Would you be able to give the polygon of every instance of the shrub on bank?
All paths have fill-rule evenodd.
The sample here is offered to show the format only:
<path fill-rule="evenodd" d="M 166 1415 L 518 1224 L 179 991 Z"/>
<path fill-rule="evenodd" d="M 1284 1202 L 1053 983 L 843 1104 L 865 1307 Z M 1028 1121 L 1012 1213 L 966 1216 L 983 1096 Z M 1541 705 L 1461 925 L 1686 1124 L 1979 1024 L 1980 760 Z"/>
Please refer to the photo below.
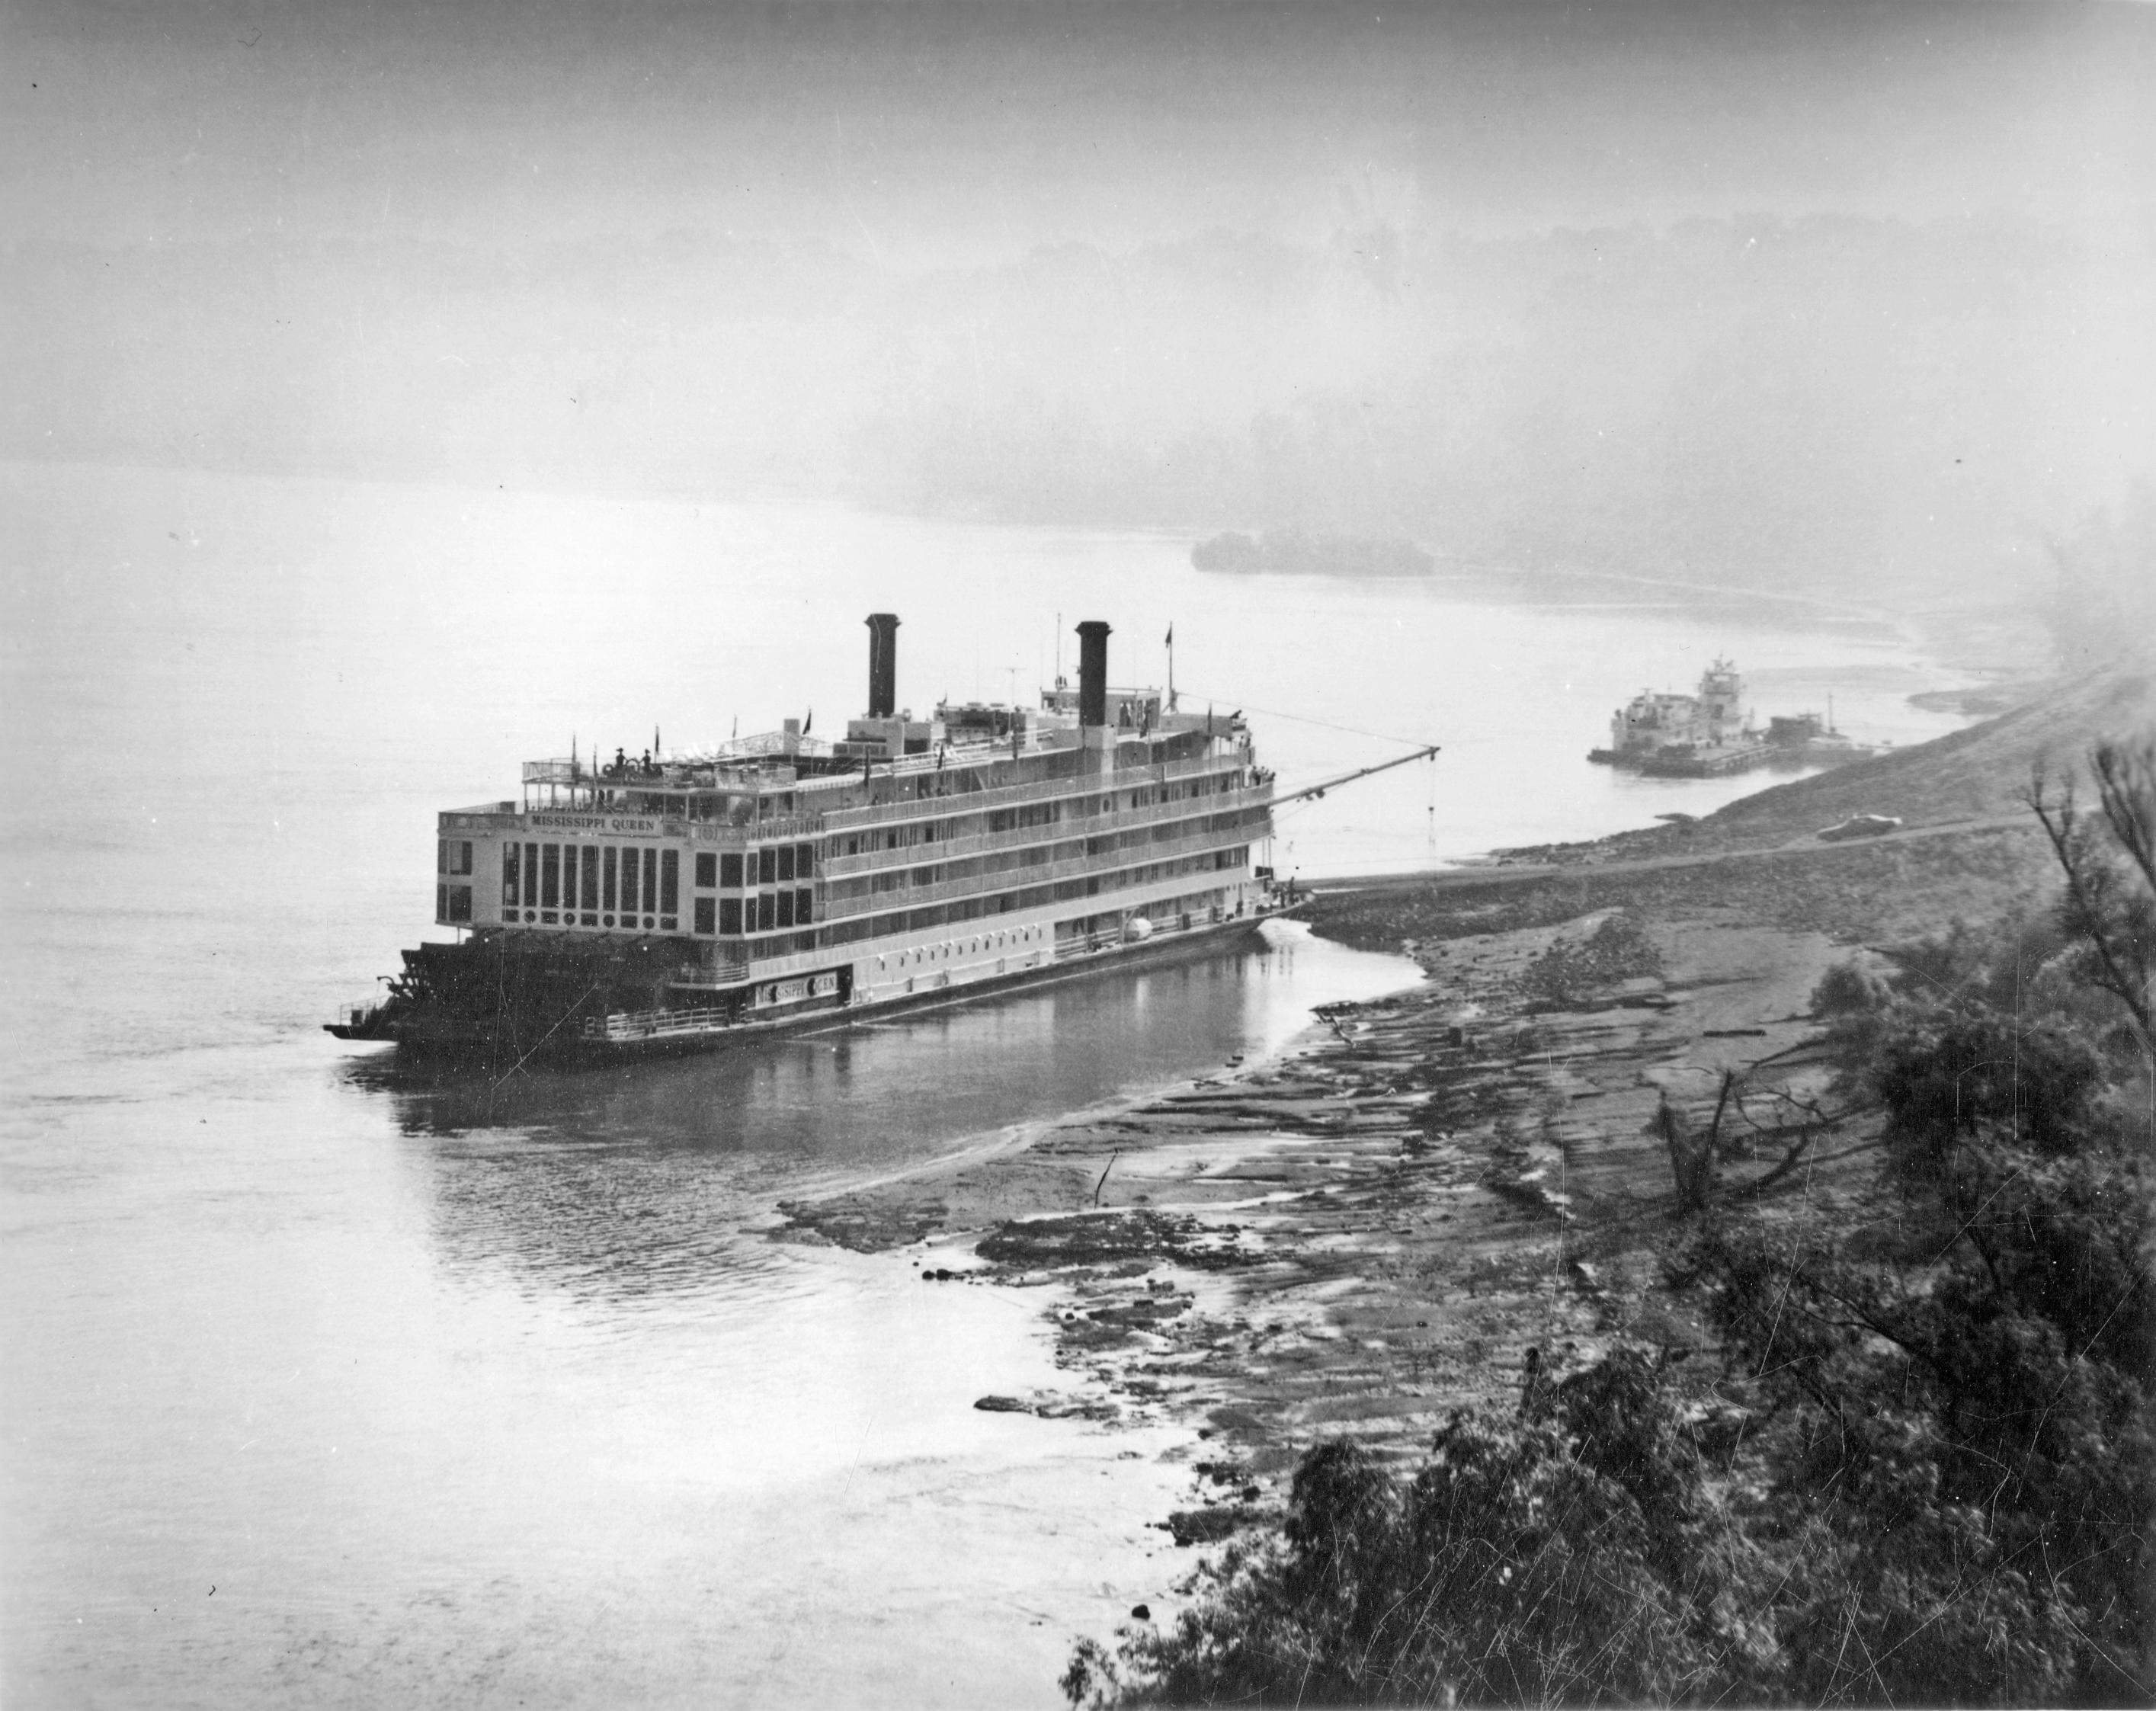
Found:
<path fill-rule="evenodd" d="M 1743 1613 L 1762 1596 L 1765 1560 L 1737 1529 L 1668 1393 L 1655 1355 L 1631 1348 L 1541 1394 L 1519 1418 L 1456 1417 L 1438 1435 L 1426 1463 L 1403 1481 L 1348 1441 L 1317 1446 L 1297 1469 L 1282 1539 L 1233 1554 L 1209 1576 L 1209 1594 L 1163 1631 L 1127 1631 L 1116 1652 L 1081 1644 L 1062 1683 L 1073 1704 L 1245 1703 L 1641 1703 L 1756 1696 L 1773 1677 L 1774 1636 Z"/>

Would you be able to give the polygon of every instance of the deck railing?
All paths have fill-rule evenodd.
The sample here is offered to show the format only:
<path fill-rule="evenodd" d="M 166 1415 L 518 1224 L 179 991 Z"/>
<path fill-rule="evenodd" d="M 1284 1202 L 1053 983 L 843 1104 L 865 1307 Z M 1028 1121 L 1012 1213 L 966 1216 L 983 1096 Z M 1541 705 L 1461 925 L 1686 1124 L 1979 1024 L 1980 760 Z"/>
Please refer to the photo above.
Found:
<path fill-rule="evenodd" d="M 901 850 L 872 850 L 852 856 L 827 856 L 822 864 L 823 877 L 833 881 L 859 876 L 894 865 L 928 865 L 983 854 L 1108 835 L 1110 826 L 1118 831 L 1178 820 L 1192 820 L 1260 805 L 1271 799 L 1269 783 L 1098 816 L 947 839 L 905 845 Z"/>
<path fill-rule="evenodd" d="M 824 918 L 833 922 L 891 910 L 905 910 L 966 897 L 1026 889 L 1049 882 L 1092 874 L 1110 875 L 1191 854 L 1249 845 L 1254 837 L 1248 827 L 1234 827 L 1193 834 L 1178 839 L 1099 856 L 1085 856 L 921 886 L 901 886 L 856 897 L 825 900 Z"/>
<path fill-rule="evenodd" d="M 586 1020 L 582 1030 L 583 1037 L 614 1043 L 706 1032 L 733 1025 L 730 1012 L 723 1007 L 701 1007 L 684 1010 L 660 1010 L 613 1013 Z"/>
<path fill-rule="evenodd" d="M 901 820 L 941 817 L 957 812 L 972 813 L 1055 797 L 1101 794 L 1132 786 L 1137 769 L 1133 765 L 1121 776 L 1083 774 L 1020 784 L 908 799 L 901 801 L 829 809 L 821 816 L 827 831 L 841 832 Z M 1210 753 L 1180 761 L 1147 764 L 1144 774 L 1155 782 L 1167 782 L 1209 771 L 1232 772 L 1248 763 L 1248 753 L 1238 744 L 1228 753 Z M 878 776 L 882 776 L 891 763 L 878 763 Z M 910 762 L 932 758 L 911 757 Z"/>
<path fill-rule="evenodd" d="M 874 948 L 880 943 L 888 947 L 895 938 L 917 944 L 932 933 L 940 940 L 952 942 L 987 936 L 1010 917 L 983 917 L 975 920 L 951 923 L 942 928 L 885 935 L 879 938 L 855 940 L 773 958 L 754 958 L 752 963 L 752 978 L 759 982 L 824 970 L 842 961 L 856 960 L 876 953 Z M 1088 902 L 1119 910 L 1141 911 L 1192 892 L 1197 875 L 1180 874 L 1105 892 Z M 1231 912 L 1217 904 L 1206 912 L 1193 912 L 1193 927 L 1225 919 Z M 1249 870 L 1238 869 L 1207 876 L 1220 886 L 1243 882 Z M 1101 948 L 1118 936 L 1111 932 L 1097 934 L 1082 948 Z M 1064 941 L 1054 954 L 1063 957 L 1080 948 L 1076 941 Z"/>
<path fill-rule="evenodd" d="M 678 988 L 690 989 L 716 988 L 745 983 L 748 977 L 750 966 L 748 959 L 745 958 L 736 960 L 724 960 L 684 968 L 670 977 L 670 984 Z"/>

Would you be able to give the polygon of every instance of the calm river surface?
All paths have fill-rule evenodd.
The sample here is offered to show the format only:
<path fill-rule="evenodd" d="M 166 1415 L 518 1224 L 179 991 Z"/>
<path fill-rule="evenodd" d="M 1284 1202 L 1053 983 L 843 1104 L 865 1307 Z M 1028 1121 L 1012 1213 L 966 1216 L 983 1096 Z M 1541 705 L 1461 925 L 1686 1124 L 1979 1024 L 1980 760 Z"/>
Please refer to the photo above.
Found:
<path fill-rule="evenodd" d="M 1277 861 L 1311 878 L 1639 824 L 1667 807 L 1697 812 L 1760 782 L 1652 784 L 1584 765 L 1613 705 L 1643 685 L 1686 684 L 1717 650 L 1737 656 L 1768 712 L 1835 703 L 1856 734 L 1913 741 L 1949 727 L 1902 703 L 1946 680 L 1878 625 L 1708 622 L 1646 605 L 1590 610 L 1474 604 L 1435 589 L 1202 578 L 1171 539 L 897 521 L 829 510 L 581 499 L 135 470 L 0 465 L 4 589 L 6 1003 L 0 1700 L 18 1704 L 1056 1703 L 1054 1679 L 1076 1632 L 1105 1634 L 1137 1599 L 1159 1601 L 1185 1564 L 1152 1531 L 1182 1483 L 1157 1457 L 1183 1438 L 974 1411 L 980 1394 L 1058 1384 L 1032 1292 L 921 1287 L 903 1262 L 783 1246 L 764 1237 L 777 1200 L 973 1147 L 1286 1043 L 1319 1002 L 1396 989 L 1410 968 L 1280 932 L 1260 950 L 763 1049 L 612 1074 L 417 1082 L 317 1028 L 428 929 L 434 810 L 514 794 L 519 761 L 593 744 L 675 747 L 811 713 L 832 733 L 862 699 L 866 611 L 899 610 L 901 702 L 1025 693 L 1053 673 L 1056 614 L 1115 624 L 1115 679 L 1158 678 L 1171 621 L 1184 695 L 1246 710 L 1287 784 L 1383 758 L 1389 737 L 1445 742 L 1445 756 L 1284 815 Z"/>

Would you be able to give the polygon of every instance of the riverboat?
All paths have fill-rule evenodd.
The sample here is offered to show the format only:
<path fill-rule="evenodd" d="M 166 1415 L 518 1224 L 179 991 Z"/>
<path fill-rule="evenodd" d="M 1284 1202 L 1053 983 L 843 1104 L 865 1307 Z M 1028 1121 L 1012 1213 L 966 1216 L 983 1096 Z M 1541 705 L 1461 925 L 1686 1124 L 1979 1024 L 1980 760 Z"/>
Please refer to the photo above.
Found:
<path fill-rule="evenodd" d="M 1732 662 L 1717 657 L 1703 673 L 1697 695 L 1643 691 L 1611 717 L 1612 747 L 1589 751 L 1589 760 L 1656 777 L 1706 778 L 1743 772 L 1769 763 L 1776 752 L 1761 739 L 1744 705 L 1743 680 Z"/>
<path fill-rule="evenodd" d="M 1703 673 L 1696 695 L 1643 691 L 1611 717 L 1611 747 L 1589 750 L 1589 761 L 1656 777 L 1697 778 L 1726 776 L 1764 767 L 1789 768 L 1835 766 L 1868 758 L 1876 750 L 1854 742 L 1833 727 L 1831 696 L 1825 719 L 1815 712 L 1772 717 L 1764 733 L 1758 730 L 1744 702 L 1744 682 L 1732 661 L 1717 657 Z"/>
<path fill-rule="evenodd" d="M 701 753 L 539 760 L 523 765 L 521 796 L 439 814 L 435 921 L 458 938 L 408 949 L 383 999 L 349 1008 L 326 1027 L 336 1037 L 510 1065 L 543 1057 L 601 1060 L 694 1050 L 1197 951 L 1250 933 L 1288 903 L 1251 856 L 1272 831 L 1273 785 L 1241 714 L 1183 710 L 1172 692 L 1107 686 L 1106 622 L 1080 624 L 1080 681 L 1075 691 L 1061 679 L 1033 706 L 943 703 L 921 720 L 896 704 L 896 615 L 871 614 L 868 709 L 839 742 L 814 738 L 798 722 Z"/>

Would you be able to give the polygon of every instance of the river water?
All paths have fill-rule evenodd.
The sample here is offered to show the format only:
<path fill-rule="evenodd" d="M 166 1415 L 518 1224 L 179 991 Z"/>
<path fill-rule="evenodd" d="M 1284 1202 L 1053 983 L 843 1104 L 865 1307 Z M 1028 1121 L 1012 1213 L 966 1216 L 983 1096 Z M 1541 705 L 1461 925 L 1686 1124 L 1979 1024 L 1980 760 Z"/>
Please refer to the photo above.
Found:
<path fill-rule="evenodd" d="M 1796 608 L 1711 622 L 1647 598 L 1600 609 L 1490 604 L 1450 588 L 1201 578 L 1168 539 L 896 520 L 804 506 L 737 506 L 3 465 L 6 1012 L 0 1699 L 16 1704 L 1049 1703 L 1070 1642 L 1163 1595 L 1185 1565 L 1147 1523 L 1176 1502 L 1178 1434 L 976 1412 L 980 1394 L 1058 1385 L 1034 1292 L 919 1285 L 907 1266 L 770 1241 L 777 1202 L 979 1147 L 1287 1043 L 1317 1003 L 1397 989 L 1413 970 L 1272 927 L 1262 948 L 744 1052 L 613 1073 L 417 1081 L 318 1030 L 427 929 L 434 810 L 514 794 L 518 762 L 579 747 L 677 746 L 804 716 L 833 735 L 862 698 L 867 610 L 899 610 L 901 701 L 1025 694 L 1055 671 L 1058 617 L 1111 621 L 1116 680 L 1158 679 L 1170 623 L 1184 696 L 1246 711 L 1288 785 L 1436 740 L 1446 754 L 1284 814 L 1276 860 L 1306 876 L 1411 865 L 1707 809 L 1760 781 L 1651 784 L 1584 765 L 1613 705 L 1644 684 L 1687 683 L 1718 650 L 1737 656 L 1772 712 L 1825 703 L 1857 735 L 1909 742 L 1949 727 L 1904 698 L 1950 681 L 1877 621 Z"/>

